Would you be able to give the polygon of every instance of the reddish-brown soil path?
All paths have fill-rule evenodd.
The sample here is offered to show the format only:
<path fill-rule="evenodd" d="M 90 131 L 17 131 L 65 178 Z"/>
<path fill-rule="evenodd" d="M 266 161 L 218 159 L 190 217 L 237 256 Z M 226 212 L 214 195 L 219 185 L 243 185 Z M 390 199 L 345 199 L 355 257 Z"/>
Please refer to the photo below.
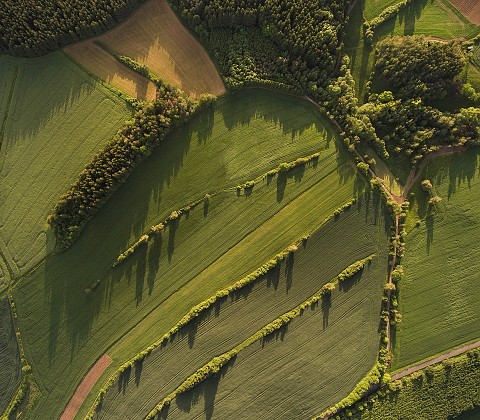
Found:
<path fill-rule="evenodd" d="M 73 420 L 79 409 L 92 388 L 100 377 L 106 368 L 111 364 L 112 360 L 107 354 L 104 354 L 92 367 L 77 388 L 74 394 L 70 400 L 60 418 L 60 420 Z"/>

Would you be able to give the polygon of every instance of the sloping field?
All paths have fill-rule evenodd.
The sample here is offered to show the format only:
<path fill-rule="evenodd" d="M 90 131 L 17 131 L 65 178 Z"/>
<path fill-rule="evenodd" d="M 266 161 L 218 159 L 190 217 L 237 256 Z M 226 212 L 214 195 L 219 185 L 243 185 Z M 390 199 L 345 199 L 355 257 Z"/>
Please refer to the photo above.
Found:
<path fill-rule="evenodd" d="M 21 282 L 14 291 L 27 354 L 38 375 L 38 383 L 43 396 L 31 415 L 41 418 L 55 416 L 61 412 L 90 365 L 114 342 L 108 353 L 113 359 L 112 370 L 160 337 L 195 304 L 258 267 L 292 242 L 315 228 L 330 214 L 364 187 L 364 182 L 355 178 L 355 171 L 337 151 L 335 141 L 322 126 L 314 106 L 286 96 L 264 92 L 246 91 L 243 110 L 241 96 L 231 96 L 232 101 L 210 113 L 199 115 L 184 130 L 192 135 L 175 137 L 165 141 L 143 165 L 139 166 L 129 179 L 95 216 L 77 242 L 64 253 L 51 257 Z M 322 151 L 316 164 L 306 169 L 302 167 L 270 181 L 259 182 L 247 196 L 230 190 L 212 196 L 209 205 L 196 207 L 178 221 L 170 225 L 165 233 L 112 271 L 111 266 L 120 252 L 152 225 L 164 220 L 171 210 L 180 207 L 215 187 L 221 190 L 233 180 L 233 170 L 238 170 L 238 160 L 243 159 L 243 181 L 254 172 L 261 173 L 294 152 L 295 143 L 310 138 L 312 149 Z M 104 279 L 89 296 L 83 291 L 99 279 Z M 260 105 L 246 106 L 256 95 Z M 248 171 L 249 161 L 258 164 Z M 213 144 L 210 153 L 202 153 Z M 229 151 L 222 156 L 222 147 Z M 222 117 L 217 126 L 216 116 Z M 258 142 L 263 148 L 252 146 Z"/>
<path fill-rule="evenodd" d="M 461 12 L 472 22 L 480 26 L 480 2 L 477 0 L 450 0 L 453 5 Z"/>
<path fill-rule="evenodd" d="M 0 415 L 6 410 L 11 400 L 15 395 L 20 384 L 21 376 L 21 368 L 20 357 L 9 303 L 6 297 L 0 300 L 0 390 Z"/>
<path fill-rule="evenodd" d="M 156 95 L 156 87 L 150 80 L 117 61 L 117 60 L 103 49 L 90 40 L 70 45 L 64 48 L 65 53 L 88 71 L 102 79 L 112 86 L 137 99 L 151 101 L 155 99 Z"/>
<path fill-rule="evenodd" d="M 163 418 L 198 418 L 227 419 L 242 418 L 245 412 L 252 418 L 265 419 L 292 418 L 310 418 L 337 402 L 348 394 L 375 363 L 379 344 L 378 317 L 383 286 L 387 274 L 386 253 L 382 252 L 382 257 L 365 268 L 361 274 L 341 286 L 341 291 L 334 291 L 330 299 L 325 299 L 317 306 L 294 319 L 277 334 L 273 334 L 241 351 L 234 360 L 216 375 L 177 398 Z M 305 274 L 315 272 L 320 285 L 324 281 L 315 263 L 318 259 L 297 262 L 304 265 Z M 293 280 L 302 281 L 305 277 L 295 278 L 295 266 Z"/>
<path fill-rule="evenodd" d="M 480 26 L 469 21 L 445 0 L 420 0 L 411 3 L 412 5 L 402 10 L 396 18 L 386 22 L 381 28 L 382 33 L 391 33 L 395 35 L 425 35 L 444 39 L 465 38 L 470 39 L 480 33 Z"/>
<path fill-rule="evenodd" d="M 182 24 L 171 9 L 166 0 L 149 0 L 122 24 L 97 39 L 106 44 L 117 53 L 128 56 L 148 66 L 150 70 L 163 80 L 194 96 L 198 96 L 203 93 L 210 93 L 218 96 L 225 92 L 225 88 L 216 68 L 203 47 Z"/>
<path fill-rule="evenodd" d="M 0 235 L 8 249 L 2 249 L 13 274 L 22 273 L 39 262 L 48 253 L 46 218 L 57 199 L 67 188 L 100 147 L 111 138 L 129 116 L 126 104 L 90 78 L 60 53 L 55 53 L 38 59 L 17 59 L 5 56 L 0 57 L 0 86 L 5 88 L 0 96 L 0 121 L 4 121 L 2 130 L 0 156 Z"/>
<path fill-rule="evenodd" d="M 158 349 L 129 375 L 125 375 L 110 388 L 98 414 L 98 418 L 138 418 L 146 416 L 153 406 L 179 385 L 187 377 L 215 356 L 231 349 L 271 321 L 304 301 L 350 264 L 375 252 L 378 260 L 368 270 L 375 270 L 378 280 L 374 281 L 372 300 L 377 297 L 377 310 L 380 304 L 379 292 L 386 277 L 386 249 L 387 238 L 382 209 L 375 207 L 371 196 L 368 203 L 363 201 L 337 218 L 329 221 L 318 231 L 280 267 L 252 284 L 224 299 L 209 312 L 183 329 L 164 347 Z M 375 358 L 376 348 L 373 342 L 365 350 L 364 357 Z M 358 369 L 365 373 L 369 369 L 369 364 L 361 364 Z M 328 313 L 324 312 L 324 329 L 328 327 Z M 343 239 L 331 243 L 334 237 Z M 352 359 L 352 365 L 359 361 Z"/>
<path fill-rule="evenodd" d="M 438 214 L 423 221 L 420 227 L 412 231 L 407 237 L 407 251 L 403 262 L 407 278 L 400 286 L 400 312 L 404 315 L 394 343 L 394 369 L 400 368 L 480 337 L 480 283 L 477 278 L 480 269 L 478 237 L 480 233 L 480 211 L 477 204 L 480 199 L 480 179 L 478 171 L 478 151 L 471 150 L 460 155 L 445 158 L 437 163 L 430 163 L 423 177 L 432 180 L 436 193 L 443 198 Z"/>
<path fill-rule="evenodd" d="M 393 6 L 401 2 L 403 0 L 363 0 L 363 13 L 365 19 L 370 20 L 380 15 L 382 11 L 383 11 L 388 7 Z"/>

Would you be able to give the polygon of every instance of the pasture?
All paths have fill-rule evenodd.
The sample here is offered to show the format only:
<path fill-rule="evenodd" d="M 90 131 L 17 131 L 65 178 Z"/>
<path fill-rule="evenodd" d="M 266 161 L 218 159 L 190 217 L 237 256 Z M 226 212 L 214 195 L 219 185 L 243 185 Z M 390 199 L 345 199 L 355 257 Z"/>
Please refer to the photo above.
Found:
<path fill-rule="evenodd" d="M 106 350 L 113 359 L 112 370 L 160 337 L 194 305 L 258 267 L 288 245 L 317 227 L 331 213 L 365 188 L 364 180 L 358 178 L 345 153 L 338 151 L 331 129 L 326 129 L 315 107 L 298 99 L 263 91 L 249 91 L 223 98 L 216 109 L 198 115 L 159 146 L 149 159 L 136 170 L 89 223 L 82 235 L 68 251 L 49 258 L 19 283 L 14 292 L 28 360 L 36 371 L 41 392 L 49 398 L 41 398 L 32 415 L 40 417 L 60 413 L 89 366 Z M 164 220 L 171 211 L 203 196 L 207 192 L 213 193 L 208 205 L 198 206 L 169 226 L 164 234 L 114 269 L 112 265 L 119 253 L 151 226 Z M 253 190 L 239 195 L 228 187 L 255 177 L 288 158 L 320 150 L 320 158 L 308 167 L 300 167 L 271 179 L 258 180 Z M 84 290 L 99 280 L 99 285 L 91 294 L 85 294 Z"/>
<path fill-rule="evenodd" d="M 253 283 L 223 299 L 209 311 L 179 331 L 166 345 L 159 348 L 140 364 L 136 364 L 132 371 L 122 375 L 111 387 L 97 414 L 97 418 L 118 418 L 121 414 L 126 418 L 137 418 L 147 415 L 154 405 L 179 385 L 181 381 L 215 356 L 229 350 L 252 335 L 264 325 L 301 303 L 332 279 L 348 265 L 373 253 L 377 254 L 375 260 L 365 271 L 366 280 L 362 277 L 362 283 L 371 282 L 366 289 L 373 294 L 371 302 L 373 307 L 365 310 L 375 312 L 375 305 L 379 306 L 382 283 L 386 277 L 386 228 L 383 215 L 384 209 L 379 206 L 379 197 L 366 195 L 355 205 L 337 218 L 330 220 L 317 231 L 279 267 Z M 368 334 L 372 341 L 366 344 L 364 352 L 369 361 L 375 358 L 376 348 L 374 342 L 378 345 L 377 334 Z M 323 330 L 327 329 L 329 312 L 324 306 L 329 303 L 324 301 L 323 314 Z M 361 371 L 368 371 L 370 364 L 361 364 Z M 343 237 L 345 241 L 331 241 L 331 237 Z M 376 278 L 370 277 L 374 271 Z"/>
<path fill-rule="evenodd" d="M 129 96 L 136 99 L 150 101 L 154 100 L 156 96 L 156 87 L 150 80 L 117 61 L 115 58 L 91 40 L 87 40 L 65 47 L 64 52 L 72 59 L 92 74 L 125 93 Z"/>
<path fill-rule="evenodd" d="M 38 59 L 20 59 L 4 56 L 0 56 L 0 86 L 5 95 L 0 95 L 0 119 L 2 123 L 0 135 L 0 248 L 8 268 L 14 276 L 19 276 L 40 262 L 50 250 L 46 217 L 58 198 L 63 193 L 100 147 L 109 140 L 131 114 L 123 101 L 89 77 L 61 53 L 54 53 Z"/>
<path fill-rule="evenodd" d="M 403 263 L 406 275 L 405 281 L 400 284 L 400 308 L 403 318 L 393 344 L 394 354 L 393 369 L 398 369 L 478 338 L 480 334 L 480 304 L 477 298 L 480 292 L 480 284 L 477 280 L 479 268 L 478 256 L 480 251 L 477 238 L 480 233 L 480 212 L 478 208 L 480 178 L 478 172 L 478 150 L 470 150 L 462 154 L 439 158 L 429 163 L 421 178 L 431 179 L 436 194 L 443 198 L 435 215 L 425 215 L 425 200 L 418 191 L 417 209 L 423 219 L 419 227 L 411 229 L 406 240 L 407 250 Z"/>
<path fill-rule="evenodd" d="M 210 93 L 218 96 L 225 92 L 225 88 L 216 68 L 203 47 L 182 24 L 165 0 L 149 0 L 124 22 L 112 30 L 102 35 L 97 39 L 119 54 L 128 56 L 141 63 L 146 64 L 153 73 L 166 82 L 181 89 L 195 97 L 203 93 Z"/>
<path fill-rule="evenodd" d="M 20 356 L 17 343 L 15 331 L 10 309 L 10 305 L 7 298 L 2 298 L 0 301 L 0 387 L 0 415 L 6 410 L 11 400 L 15 395 L 20 384 L 21 378 L 21 369 Z"/>

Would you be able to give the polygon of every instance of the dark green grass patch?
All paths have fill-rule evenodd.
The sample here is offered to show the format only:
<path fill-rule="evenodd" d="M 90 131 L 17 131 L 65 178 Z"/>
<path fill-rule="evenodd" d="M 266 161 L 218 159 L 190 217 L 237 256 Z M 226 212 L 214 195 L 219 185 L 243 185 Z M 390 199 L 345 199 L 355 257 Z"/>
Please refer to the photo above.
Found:
<path fill-rule="evenodd" d="M 400 308 L 403 318 L 393 343 L 394 357 L 392 368 L 397 369 L 424 359 L 480 337 L 480 284 L 478 280 L 480 248 L 478 244 L 478 237 L 480 233 L 480 211 L 478 205 L 480 198 L 480 179 L 478 169 L 478 150 L 473 149 L 461 154 L 445 157 L 437 161 L 430 162 L 422 177 L 431 180 L 435 194 L 443 198 L 435 214 L 428 213 L 425 194 L 422 190 L 417 190 L 415 209 L 422 220 L 419 226 L 412 229 L 406 240 L 407 249 L 405 258 L 403 262 L 406 275 L 405 281 L 400 284 Z"/>
<path fill-rule="evenodd" d="M 98 414 L 98 418 L 137 418 L 147 415 L 153 406 L 179 385 L 181 381 L 215 356 L 229 350 L 269 322 L 305 300 L 348 265 L 373 253 L 377 253 L 375 270 L 379 279 L 376 283 L 375 295 L 381 289 L 382 267 L 386 280 L 386 253 L 387 229 L 379 196 L 362 197 L 360 202 L 323 226 L 282 263 L 280 267 L 273 269 L 269 274 L 218 302 L 212 309 L 185 327 L 164 346 L 155 351 L 143 361 L 124 373 L 116 383 L 110 388 Z M 323 330 L 328 327 L 328 298 L 323 303 Z M 372 366 L 362 365 L 362 370 Z M 370 355 L 370 347 L 364 351 Z M 332 242 L 332 238 L 343 238 Z M 379 298 L 376 302 L 379 309 L 380 302 Z M 374 270 L 371 266 L 366 271 Z"/>
<path fill-rule="evenodd" d="M 9 303 L 7 297 L 0 300 L 0 391 L 0 414 L 6 410 L 11 400 L 15 395 L 20 384 L 21 376 L 21 365 L 15 330 L 11 314 Z"/>

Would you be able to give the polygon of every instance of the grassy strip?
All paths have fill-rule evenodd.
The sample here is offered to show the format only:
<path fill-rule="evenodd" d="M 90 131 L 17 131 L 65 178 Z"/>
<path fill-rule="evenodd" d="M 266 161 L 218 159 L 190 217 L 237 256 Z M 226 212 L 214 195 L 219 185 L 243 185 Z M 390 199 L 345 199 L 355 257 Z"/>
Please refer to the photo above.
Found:
<path fill-rule="evenodd" d="M 304 236 L 273 257 L 267 262 L 253 272 L 226 288 L 216 291 L 216 293 L 200 303 L 192 307 L 187 314 L 182 317 L 169 331 L 143 351 L 139 353 L 119 367 L 117 371 L 112 375 L 99 392 L 92 406 L 89 411 L 88 418 L 92 418 L 97 408 L 107 391 L 114 383 L 124 371 L 130 368 L 137 362 L 142 360 L 147 356 L 155 349 L 167 343 L 173 335 L 186 325 L 212 306 L 220 299 L 233 293 L 252 283 L 280 264 L 291 253 L 295 252 L 299 246 L 311 236 L 318 228 L 309 234 Z M 349 208 L 356 203 L 357 199 L 353 199 L 340 207 L 323 221 L 322 225 Z"/>
<path fill-rule="evenodd" d="M 191 375 L 178 387 L 158 404 L 146 417 L 146 419 L 153 419 L 164 407 L 169 405 L 171 401 L 179 395 L 191 389 L 198 384 L 217 372 L 234 357 L 241 351 L 252 344 L 281 328 L 295 318 L 303 313 L 303 311 L 315 304 L 325 295 L 329 294 L 337 287 L 338 283 L 355 274 L 361 270 L 374 258 L 375 253 L 349 266 L 330 282 L 325 284 L 319 291 L 293 309 L 278 317 L 228 352 L 214 358 Z"/>
<path fill-rule="evenodd" d="M 351 418 L 373 419 L 422 418 L 429 418 L 444 419 L 453 417 L 480 404 L 480 394 L 478 390 L 478 384 L 480 380 L 480 350 L 475 349 L 413 373 L 400 379 L 389 383 L 374 394 L 341 411 L 333 419 L 340 420 Z"/>

